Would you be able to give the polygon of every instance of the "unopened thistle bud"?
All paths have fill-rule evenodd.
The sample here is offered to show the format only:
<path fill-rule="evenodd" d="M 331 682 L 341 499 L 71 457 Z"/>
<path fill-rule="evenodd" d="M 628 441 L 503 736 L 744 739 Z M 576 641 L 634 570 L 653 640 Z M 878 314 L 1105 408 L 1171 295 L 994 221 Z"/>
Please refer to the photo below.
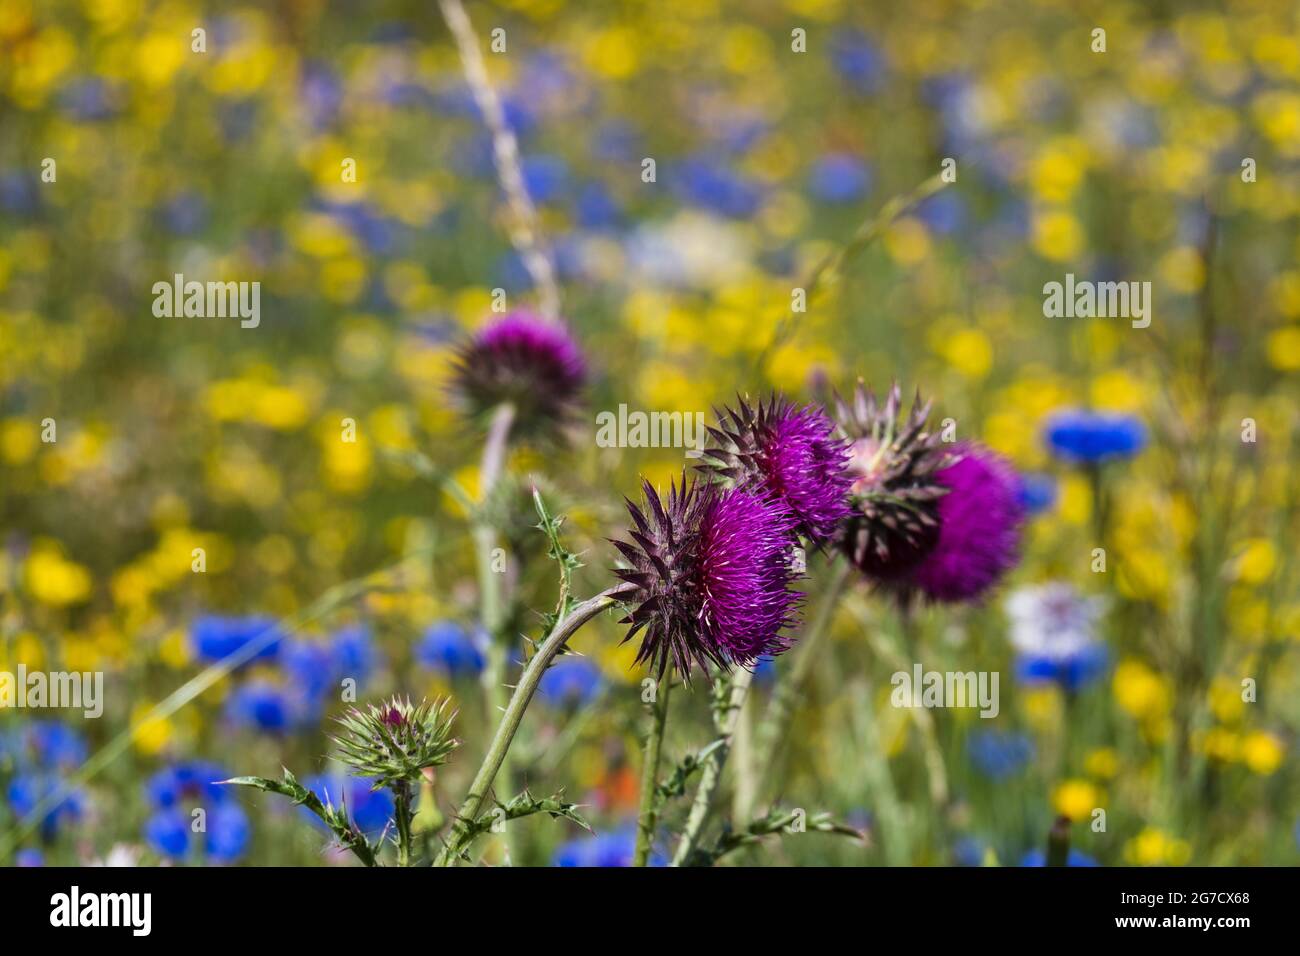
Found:
<path fill-rule="evenodd" d="M 450 735 L 456 712 L 448 713 L 450 699 L 416 705 L 395 696 L 390 700 L 379 705 L 367 705 L 365 709 L 352 708 L 338 719 L 342 731 L 332 738 L 338 746 L 340 757 L 353 775 L 375 778 L 375 789 L 390 787 L 399 782 L 418 782 L 423 770 L 444 764 L 460 742 Z"/>

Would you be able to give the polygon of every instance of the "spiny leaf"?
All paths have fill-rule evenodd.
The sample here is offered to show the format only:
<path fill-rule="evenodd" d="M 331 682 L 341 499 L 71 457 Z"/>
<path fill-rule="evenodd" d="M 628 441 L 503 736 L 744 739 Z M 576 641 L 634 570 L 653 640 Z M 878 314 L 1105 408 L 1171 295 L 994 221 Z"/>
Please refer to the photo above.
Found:
<path fill-rule="evenodd" d="M 727 742 L 720 737 L 696 753 L 687 755 L 676 767 L 668 779 L 659 783 L 656 787 L 655 794 L 656 806 L 660 806 L 669 799 L 684 796 L 687 782 L 703 767 L 709 756 Z"/>

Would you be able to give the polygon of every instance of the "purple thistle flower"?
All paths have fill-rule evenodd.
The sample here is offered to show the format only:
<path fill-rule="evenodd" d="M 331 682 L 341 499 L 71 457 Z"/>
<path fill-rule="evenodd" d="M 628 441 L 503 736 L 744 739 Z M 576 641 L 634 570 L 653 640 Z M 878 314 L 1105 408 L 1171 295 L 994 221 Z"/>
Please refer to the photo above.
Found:
<path fill-rule="evenodd" d="M 847 499 L 852 479 L 848 472 L 848 444 L 836 436 L 836 426 L 818 405 L 799 407 L 776 394 L 765 403 L 760 402 L 756 408 L 741 399 L 736 410 L 725 408 L 719 415 L 719 427 L 709 429 L 715 447 L 707 450 L 700 468 L 713 477 L 776 499 L 794 515 L 797 532 L 818 546 L 834 538 L 841 524 L 851 513 Z"/>
<path fill-rule="evenodd" d="M 935 546 L 907 578 L 904 587 L 916 589 L 935 601 L 951 603 L 979 601 L 1019 560 L 1020 531 L 1025 515 L 1018 496 L 1019 484 L 1015 472 L 1005 460 L 982 446 L 964 442 L 954 450 L 961 457 L 935 474 L 937 481 L 950 490 L 938 500 L 939 535 Z"/>
<path fill-rule="evenodd" d="M 516 429 L 524 433 L 548 430 L 571 418 L 588 374 L 581 349 L 562 324 L 520 309 L 486 325 L 460 350 L 455 361 L 453 391 L 466 411 L 477 416 L 507 401 L 514 406 Z"/>
<path fill-rule="evenodd" d="M 938 434 L 927 429 L 931 403 L 916 395 L 910 412 L 903 417 L 901 388 L 894 382 L 883 404 L 860 379 L 848 401 L 836 395 L 836 416 L 842 433 L 851 442 L 849 467 L 851 518 L 845 520 L 839 545 L 862 573 L 877 581 L 899 581 L 915 568 L 936 544 L 939 532 L 938 503 L 948 490 L 935 476 L 952 461 Z"/>
<path fill-rule="evenodd" d="M 708 674 L 709 665 L 752 667 L 760 657 L 779 654 L 791 645 L 781 631 L 790 623 L 801 595 L 788 589 L 794 573 L 790 562 L 795 518 L 776 501 L 743 489 L 723 491 L 716 487 L 689 483 L 683 475 L 681 490 L 673 483 L 666 505 L 648 482 L 643 482 L 645 510 L 627 501 L 635 527 L 628 532 L 633 542 L 613 541 L 631 567 L 613 572 L 625 582 L 615 594 L 634 608 L 622 622 L 632 624 L 625 641 L 645 630 L 636 663 L 647 661 L 661 676 L 670 660 L 687 682 L 695 665 Z"/>

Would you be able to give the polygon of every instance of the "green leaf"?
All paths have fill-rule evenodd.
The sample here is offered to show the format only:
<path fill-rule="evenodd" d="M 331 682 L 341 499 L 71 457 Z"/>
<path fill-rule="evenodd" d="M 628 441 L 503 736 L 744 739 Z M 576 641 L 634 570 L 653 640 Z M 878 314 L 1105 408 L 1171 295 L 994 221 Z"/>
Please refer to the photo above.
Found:
<path fill-rule="evenodd" d="M 500 821 L 506 822 L 541 813 L 547 814 L 553 819 L 566 819 L 590 832 L 594 832 L 591 826 L 578 811 L 578 805 L 564 801 L 562 791 L 548 797 L 539 799 L 525 790 L 504 803 L 495 800 L 495 809 L 483 814 L 470 824 L 459 846 L 459 852 L 463 859 L 471 841 L 479 835 L 491 831 L 493 826 Z"/>
<path fill-rule="evenodd" d="M 703 768 L 709 756 L 726 743 L 725 738 L 718 738 L 698 752 L 686 756 L 675 768 L 671 775 L 656 786 L 655 793 L 656 807 L 662 806 L 667 800 L 683 796 L 690 779 Z"/>
<path fill-rule="evenodd" d="M 244 786 L 289 797 L 295 805 L 305 806 L 328 826 L 342 846 L 354 853 L 363 864 L 369 867 L 376 866 L 375 849 L 348 818 L 345 809 L 336 809 L 330 804 L 324 804 L 316 794 L 302 786 L 291 771 L 283 767 L 283 779 L 279 781 L 257 776 L 242 776 L 219 781 L 218 785 Z"/>

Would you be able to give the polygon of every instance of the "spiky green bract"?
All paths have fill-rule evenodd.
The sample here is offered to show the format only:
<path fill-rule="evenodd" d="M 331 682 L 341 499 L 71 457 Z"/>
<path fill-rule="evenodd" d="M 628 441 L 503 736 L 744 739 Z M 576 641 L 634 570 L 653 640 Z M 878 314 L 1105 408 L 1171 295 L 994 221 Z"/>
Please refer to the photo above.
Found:
<path fill-rule="evenodd" d="M 954 456 L 945 450 L 939 436 L 926 430 L 931 405 L 916 394 L 908 417 L 901 419 L 901 389 L 894 383 L 883 406 L 878 403 L 875 394 L 859 381 L 849 402 L 835 396 L 836 418 L 842 435 L 850 444 L 850 504 L 853 512 L 843 525 L 839 546 L 861 571 L 873 578 L 891 581 L 916 566 L 937 543 L 939 528 L 937 501 L 949 491 L 936 477 L 937 472 L 954 461 Z"/>
<path fill-rule="evenodd" d="M 444 764 L 460 742 L 451 736 L 451 727 L 457 712 L 448 713 L 450 699 L 412 705 L 411 700 L 395 697 L 379 705 L 368 704 L 364 710 L 353 708 L 337 719 L 342 731 L 332 737 L 338 747 L 339 757 L 353 775 L 375 778 L 374 789 L 393 786 L 400 782 L 417 783 L 423 770 Z"/>
<path fill-rule="evenodd" d="M 818 405 L 797 406 L 777 393 L 756 405 L 739 398 L 735 409 L 728 407 L 715 413 L 719 425 L 708 429 L 712 441 L 697 467 L 712 479 L 775 498 L 797 519 L 797 533 L 818 547 L 832 539 L 849 513 L 847 495 L 851 479 L 847 471 L 849 445 L 835 434 L 835 425 Z"/>

